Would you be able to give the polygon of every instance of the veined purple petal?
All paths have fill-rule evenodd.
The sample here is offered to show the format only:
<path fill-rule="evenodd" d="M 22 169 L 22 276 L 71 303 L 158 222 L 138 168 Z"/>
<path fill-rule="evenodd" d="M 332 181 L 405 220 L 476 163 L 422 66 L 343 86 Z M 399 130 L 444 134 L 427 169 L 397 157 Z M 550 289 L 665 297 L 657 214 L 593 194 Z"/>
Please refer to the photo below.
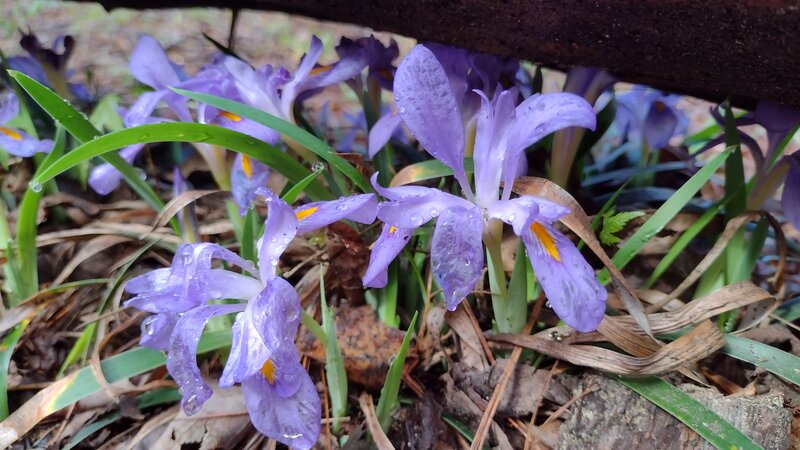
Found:
<path fill-rule="evenodd" d="M 273 130 L 255 121 L 226 112 L 222 112 L 214 119 L 209 123 L 221 126 L 250 136 L 275 146 L 280 140 L 280 134 Z"/>
<path fill-rule="evenodd" d="M 96 192 L 101 195 L 107 195 L 117 188 L 123 176 L 115 167 L 108 163 L 103 163 L 92 169 L 88 181 L 89 186 Z M 136 144 L 124 148 L 118 153 L 127 163 L 132 163 L 140 151 L 144 148 L 144 144 Z"/>
<path fill-rule="evenodd" d="M 171 337 L 167 359 L 167 369 L 178 385 L 179 391 L 182 395 L 181 406 L 186 415 L 190 416 L 198 412 L 213 393 L 211 389 L 204 381 L 197 365 L 197 345 L 206 323 L 211 317 L 240 311 L 243 305 L 211 305 L 198 307 L 187 312 L 176 323 Z"/>
<path fill-rule="evenodd" d="M 406 245 L 410 237 L 414 233 L 414 228 L 399 228 L 393 225 L 388 224 L 384 224 L 382 232 L 374 244 L 367 269 L 362 279 L 364 287 L 381 288 L 386 286 L 388 279 L 388 275 L 387 271 L 389 264 L 393 261 Z"/>
<path fill-rule="evenodd" d="M 366 224 L 374 222 L 378 203 L 375 194 L 360 194 L 340 198 L 336 200 L 310 203 L 295 210 L 295 214 L 298 220 L 297 233 L 303 233 L 326 226 L 340 220 L 347 219 Z"/>
<path fill-rule="evenodd" d="M 52 150 L 54 143 L 50 140 L 39 140 L 28 135 L 20 130 L 11 129 L 0 126 L 0 148 L 2 148 L 10 154 L 21 157 L 30 157 L 38 153 L 48 153 Z"/>
<path fill-rule="evenodd" d="M 644 134 L 647 141 L 651 148 L 660 149 L 666 146 L 678 127 L 678 117 L 674 110 L 666 105 L 664 102 L 659 100 L 652 103 L 644 122 Z"/>
<path fill-rule="evenodd" d="M 254 107 L 275 115 L 284 116 L 280 111 L 280 104 L 276 91 L 272 97 L 265 91 L 262 82 L 262 77 L 269 77 L 272 72 L 271 67 L 263 69 L 266 71 L 256 71 L 246 63 L 235 57 L 228 56 L 223 61 L 223 66 L 227 69 L 234 79 L 238 91 L 244 101 L 248 104 Z"/>
<path fill-rule="evenodd" d="M 584 99 L 573 94 L 565 93 L 551 93 L 531 96 L 516 108 L 516 120 L 508 132 L 508 152 L 505 157 L 503 179 L 506 186 L 503 198 L 507 198 L 516 173 L 517 156 L 527 148 L 554 131 L 575 126 L 594 129 L 596 124 L 596 119 L 594 111 L 590 104 Z"/>
<path fill-rule="evenodd" d="M 137 295 L 126 301 L 124 306 L 154 313 L 166 312 L 171 313 L 180 313 L 200 305 L 209 300 L 228 299 L 248 299 L 254 296 L 263 288 L 258 279 L 221 269 L 213 269 L 192 271 L 167 269 L 158 269 L 130 280 L 126 287 L 126 291 Z M 138 286 L 150 285 L 149 289 L 134 288 L 134 283 Z"/>
<path fill-rule="evenodd" d="M 447 308 L 451 311 L 455 310 L 460 302 L 472 291 L 480 278 L 484 265 L 482 238 L 483 222 L 480 208 L 474 207 L 469 209 L 453 208 L 443 211 L 437 222 L 431 242 L 431 257 L 432 271 L 443 290 Z"/>
<path fill-rule="evenodd" d="M 231 169 L 231 190 L 234 200 L 239 207 L 240 213 L 243 217 L 251 204 L 257 196 L 257 192 L 259 188 L 265 188 L 269 179 L 270 171 L 268 166 L 248 156 L 237 153 Z"/>
<path fill-rule="evenodd" d="M 497 201 L 487 208 L 487 214 L 489 218 L 497 219 L 511 225 L 515 234 L 519 236 L 524 232 L 539 215 L 539 206 L 537 201 L 533 197 L 527 196 L 513 198 L 515 199 Z"/>
<path fill-rule="evenodd" d="M 260 293 L 248 302 L 246 309 L 237 319 L 234 325 L 231 353 L 220 380 L 220 385 L 226 387 L 238 382 L 242 382 L 247 378 L 260 373 L 265 362 L 277 352 L 285 352 L 287 348 L 294 351 L 294 338 L 299 325 L 301 310 L 299 299 L 293 287 L 284 279 L 276 277 L 271 279 Z"/>
<path fill-rule="evenodd" d="M 429 194 L 431 188 L 411 185 L 385 188 L 378 183 L 378 175 L 377 171 L 370 179 L 372 185 L 378 194 L 387 199 L 397 201 L 409 198 L 425 196 Z"/>
<path fill-rule="evenodd" d="M 149 35 L 142 35 L 139 40 L 131 56 L 129 67 L 133 75 L 138 81 L 151 87 L 157 90 L 162 90 L 181 82 L 176 71 L 161 45 L 156 39 Z"/>
<path fill-rule="evenodd" d="M 17 97 L 12 91 L 0 97 L 0 126 L 13 119 L 19 114 L 19 101 Z"/>
<path fill-rule="evenodd" d="M 757 122 L 769 131 L 778 132 L 787 132 L 800 122 L 800 110 L 794 108 L 786 107 L 770 101 L 764 100 L 758 103 L 755 112 L 755 117 Z"/>
<path fill-rule="evenodd" d="M 534 222 L 533 226 L 521 235 L 526 248 L 535 274 L 556 314 L 568 325 L 581 332 L 594 331 L 603 318 L 607 296 L 607 292 L 597 280 L 593 270 L 570 240 L 550 225 Z"/>
<path fill-rule="evenodd" d="M 428 191 L 423 195 L 410 197 L 399 200 L 380 203 L 378 207 L 377 218 L 387 223 L 393 224 L 401 228 L 415 228 L 419 227 L 448 210 L 453 208 L 470 209 L 474 207 L 472 203 L 462 198 L 446 193 L 434 188 L 422 188 Z M 397 188 L 388 188 L 392 190 Z"/>
<path fill-rule="evenodd" d="M 402 120 L 401 116 L 395 110 L 385 115 L 377 121 L 369 132 L 369 136 L 368 153 L 370 158 L 373 158 L 389 141 L 399 126 Z"/>
<path fill-rule="evenodd" d="M 125 126 L 130 128 L 151 122 L 152 116 L 155 109 L 169 91 L 160 90 L 162 91 L 145 92 L 137 100 L 128 110 L 123 119 Z"/>
<path fill-rule="evenodd" d="M 321 413 L 320 398 L 313 382 L 298 360 L 285 366 L 275 368 L 279 372 L 274 379 L 275 385 L 259 373 L 242 382 L 242 387 L 246 405 L 252 421 L 258 431 L 294 449 L 306 450 L 315 446 L 320 433 L 321 423 Z M 297 386 L 289 396 L 282 396 L 276 386 L 282 382 L 281 378 L 292 379 Z"/>
<path fill-rule="evenodd" d="M 177 314 L 169 313 L 159 313 L 150 316 L 144 319 L 141 325 L 141 332 L 140 345 L 146 347 L 165 351 L 169 348 L 170 338 L 174 328 L 178 321 L 179 317 Z"/>
<path fill-rule="evenodd" d="M 475 185 L 477 202 L 484 206 L 491 204 L 498 199 L 501 177 L 507 148 L 506 135 L 507 127 L 512 123 L 515 116 L 514 95 L 511 91 L 502 91 L 492 103 L 482 92 L 476 91 L 482 102 L 477 118 L 477 129 L 473 157 L 475 164 Z"/>
<path fill-rule="evenodd" d="M 281 106 L 281 110 L 288 120 L 292 110 L 292 106 L 300 93 L 302 92 L 302 86 L 299 86 L 309 77 L 313 75 L 313 70 L 323 51 L 323 43 L 315 36 L 313 36 L 308 51 L 302 58 L 300 63 L 291 80 L 286 83 L 282 89 L 280 102 Z"/>
<path fill-rule="evenodd" d="M 235 298 L 249 298 L 260 290 L 260 282 L 254 278 L 224 270 L 211 268 L 213 258 L 226 261 L 251 273 L 256 273 L 255 267 L 232 252 L 215 244 L 203 243 L 199 244 L 186 244 L 179 247 L 173 260 L 173 266 L 168 269 L 159 269 L 132 279 L 126 283 L 125 290 L 137 295 L 127 301 L 124 305 L 156 313 L 163 312 L 180 313 L 201 305 L 210 299 Z"/>
<path fill-rule="evenodd" d="M 568 93 L 551 93 L 531 96 L 516 107 L 516 121 L 509 131 L 509 152 L 515 154 L 524 150 L 552 132 L 565 128 L 574 126 L 586 128 L 593 130 L 596 125 L 596 119 L 593 108 L 586 100 L 576 95 Z"/>
<path fill-rule="evenodd" d="M 395 77 L 394 87 L 395 103 L 405 124 L 427 152 L 454 170 L 455 177 L 463 186 L 466 182 L 463 163 L 465 140 L 463 123 L 461 118 L 459 105 L 451 87 L 449 78 L 445 70 L 431 51 L 423 46 L 417 45 L 398 67 Z"/>
<path fill-rule="evenodd" d="M 798 230 L 800 230 L 800 165 L 797 154 L 794 154 L 786 157 L 790 163 L 790 167 L 784 184 L 782 196 L 782 205 L 784 214 L 788 221 Z"/>
<path fill-rule="evenodd" d="M 297 86 L 295 92 L 298 94 L 308 91 L 322 88 L 352 79 L 361 73 L 366 66 L 367 62 L 365 55 L 361 55 L 357 57 L 342 59 L 333 65 L 320 67 L 312 70 L 308 77 L 302 80 Z"/>
<path fill-rule="evenodd" d="M 429 42 L 422 45 L 431 52 L 442 67 L 449 81 L 453 95 L 457 103 L 461 102 L 467 92 L 467 82 L 468 72 L 470 69 L 469 52 L 462 48 Z"/>
<path fill-rule="evenodd" d="M 263 237 L 258 241 L 260 278 L 265 285 L 268 280 L 272 279 L 275 275 L 280 256 L 285 250 L 297 233 L 298 221 L 290 206 L 268 189 L 264 188 L 257 191 L 257 195 L 263 195 L 268 205 L 268 215 L 265 225 L 265 232 Z"/>

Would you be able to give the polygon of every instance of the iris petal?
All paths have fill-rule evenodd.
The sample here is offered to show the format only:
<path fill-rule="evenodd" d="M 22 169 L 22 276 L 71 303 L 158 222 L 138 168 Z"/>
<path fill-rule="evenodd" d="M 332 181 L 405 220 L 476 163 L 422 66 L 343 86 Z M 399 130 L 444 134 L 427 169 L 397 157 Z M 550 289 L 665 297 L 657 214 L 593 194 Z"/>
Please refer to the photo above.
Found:
<path fill-rule="evenodd" d="M 395 103 L 405 124 L 427 152 L 454 170 L 455 177 L 460 181 L 465 177 L 463 162 L 465 139 L 465 134 L 459 107 L 453 92 L 447 73 L 432 52 L 424 46 L 417 45 L 401 63 L 396 72 L 394 85 Z"/>
<path fill-rule="evenodd" d="M 290 396 L 281 396 L 279 390 L 260 374 L 250 377 L 241 384 L 247 408 L 253 424 L 258 431 L 294 449 L 311 449 L 316 443 L 321 429 L 321 413 L 320 398 L 313 382 L 298 360 L 288 366 L 278 367 L 279 375 L 293 380 L 297 385 Z M 282 382 L 280 378 L 276 378 L 276 385 Z"/>
<path fill-rule="evenodd" d="M 214 316 L 240 311 L 243 305 L 210 305 L 195 308 L 185 313 L 178 321 L 171 336 L 167 360 L 167 367 L 170 374 L 175 380 L 182 396 L 181 406 L 187 415 L 192 415 L 198 412 L 205 401 L 209 399 L 212 394 L 212 390 L 204 381 L 197 365 L 197 346 L 201 335 L 207 321 Z"/>
<path fill-rule="evenodd" d="M 581 332 L 595 331 L 604 315 L 607 292 L 598 282 L 592 269 L 572 242 L 550 225 L 535 222 L 537 234 L 529 230 L 521 235 L 535 273 L 554 311 L 566 324 Z"/>
<path fill-rule="evenodd" d="M 464 209 L 460 208 L 455 208 L 444 211 L 437 221 L 431 244 L 431 262 L 434 274 L 444 292 L 447 308 L 453 312 L 458 305 L 474 288 L 481 276 L 484 265 L 482 238 L 483 222 L 479 208 Z"/>
<path fill-rule="evenodd" d="M 362 279 L 363 283 L 365 287 L 379 288 L 386 286 L 388 277 L 387 270 L 388 266 L 404 248 L 413 232 L 415 228 L 401 228 L 389 224 L 385 224 L 381 234 L 374 244 L 367 269 Z"/>

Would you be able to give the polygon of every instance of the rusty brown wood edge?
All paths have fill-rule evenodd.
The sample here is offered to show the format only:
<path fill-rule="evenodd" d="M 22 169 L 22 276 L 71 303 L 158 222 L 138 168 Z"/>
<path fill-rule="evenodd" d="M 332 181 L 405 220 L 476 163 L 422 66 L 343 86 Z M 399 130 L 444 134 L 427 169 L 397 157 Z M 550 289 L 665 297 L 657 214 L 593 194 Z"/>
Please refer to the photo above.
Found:
<path fill-rule="evenodd" d="M 734 105 L 752 108 L 760 98 L 800 107 L 800 50 L 800 8 L 795 0 L 744 0 L 740 2 L 671 0 L 600 0 L 509 0 L 501 2 L 490 0 L 416 1 L 412 0 L 378 0 L 362 1 L 340 0 L 172 0 L 71 0 L 98 3 L 107 9 L 124 8 L 139 9 L 209 7 L 278 11 L 324 20 L 357 24 L 426 41 L 435 41 L 496 55 L 519 58 L 559 69 L 580 66 L 604 67 L 624 81 L 639 83 L 715 101 L 730 97 Z"/>

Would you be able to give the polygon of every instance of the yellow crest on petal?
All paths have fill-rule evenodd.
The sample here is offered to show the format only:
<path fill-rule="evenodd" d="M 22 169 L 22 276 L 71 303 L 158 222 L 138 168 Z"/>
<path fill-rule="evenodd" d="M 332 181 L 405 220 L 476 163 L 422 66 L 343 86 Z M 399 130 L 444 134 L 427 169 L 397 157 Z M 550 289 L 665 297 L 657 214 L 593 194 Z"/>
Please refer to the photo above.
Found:
<path fill-rule="evenodd" d="M 397 231 L 397 227 L 392 225 L 391 227 L 390 225 L 389 231 L 388 231 L 390 235 L 392 235 Z"/>
<path fill-rule="evenodd" d="M 275 376 L 276 370 L 275 364 L 268 358 L 264 363 L 261 369 L 261 374 L 270 384 L 274 384 L 275 380 Z"/>
<path fill-rule="evenodd" d="M 248 179 L 252 178 L 253 174 L 253 170 L 252 163 L 249 157 L 245 155 L 242 155 L 242 168 L 245 175 Z"/>
<path fill-rule="evenodd" d="M 6 135 L 12 139 L 17 141 L 21 141 L 23 137 L 22 135 L 14 130 L 8 128 L 2 127 L 0 127 L 0 132 Z"/>
<path fill-rule="evenodd" d="M 559 262 L 561 261 L 560 255 L 555 243 L 555 239 L 545 227 L 538 222 L 533 222 L 530 227 L 531 230 L 550 256 L 555 260 Z"/>
<path fill-rule="evenodd" d="M 238 122 L 242 121 L 242 117 L 227 111 L 220 111 L 219 115 L 228 119 L 234 122 Z"/>
<path fill-rule="evenodd" d="M 314 76 L 320 74 L 330 71 L 333 67 L 333 65 L 329 65 L 325 66 L 320 66 L 316 67 L 310 71 L 310 76 Z"/>
<path fill-rule="evenodd" d="M 301 221 L 315 213 L 318 209 L 318 207 L 312 207 L 301 210 L 295 212 L 296 218 L 299 221 Z"/>

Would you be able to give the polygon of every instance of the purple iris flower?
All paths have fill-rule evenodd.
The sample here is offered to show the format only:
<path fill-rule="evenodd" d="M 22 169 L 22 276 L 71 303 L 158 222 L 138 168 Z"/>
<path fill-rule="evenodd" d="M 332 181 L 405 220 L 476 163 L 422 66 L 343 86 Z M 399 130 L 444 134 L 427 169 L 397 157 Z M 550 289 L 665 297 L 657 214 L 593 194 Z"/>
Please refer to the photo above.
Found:
<path fill-rule="evenodd" d="M 335 49 L 341 60 L 347 59 L 365 63 L 368 69 L 367 80 L 375 83 L 383 89 L 391 90 L 394 77 L 395 69 L 392 62 L 399 56 L 399 49 L 396 41 L 393 38 L 388 46 L 384 46 L 378 39 L 372 35 L 352 40 L 343 36 Z M 354 80 L 357 84 L 361 81 L 357 76 Z M 361 92 L 362 88 L 357 88 L 357 92 Z"/>
<path fill-rule="evenodd" d="M 463 122 L 473 127 L 475 116 L 481 106 L 481 97 L 474 91 L 479 90 L 491 98 L 497 90 L 514 88 L 519 84 L 516 75 L 520 67 L 518 61 L 468 51 L 464 49 L 435 43 L 428 43 L 423 45 L 434 55 L 446 74 L 452 95 L 458 106 Z M 368 157 L 374 157 L 398 131 L 402 121 L 397 109 L 391 109 L 378 119 L 369 133 Z"/>
<path fill-rule="evenodd" d="M 780 175 L 775 175 L 785 171 L 786 175 L 781 201 L 784 214 L 786 218 L 795 228 L 800 230 L 800 154 L 794 153 L 782 158 L 776 166 L 769 171 L 762 169 L 756 175 L 756 181 L 753 191 L 755 198 L 749 199 L 749 207 L 760 208 L 766 193 L 774 194 L 780 179 Z M 783 106 L 769 101 L 760 101 L 754 113 L 755 121 L 767 130 L 768 144 L 766 155 L 762 157 L 760 166 L 771 164 L 782 141 L 793 132 L 800 121 L 800 110 Z M 760 189 L 764 184 L 767 189 Z"/>
<path fill-rule="evenodd" d="M 524 168 L 525 149 L 554 131 L 573 125 L 594 129 L 595 116 L 591 106 L 583 99 L 572 94 L 560 93 L 531 96 L 515 108 L 516 90 L 501 91 L 491 100 L 479 91 L 475 92 L 481 99 L 473 157 L 475 164 L 475 194 L 471 189 L 464 169 L 465 129 L 453 81 L 437 56 L 425 46 L 419 45 L 400 63 L 394 84 L 395 104 L 404 123 L 428 153 L 451 168 L 466 198 L 458 197 L 433 188 L 410 186 L 384 188 L 378 185 L 374 175 L 372 182 L 378 192 L 389 201 L 379 204 L 377 217 L 386 224 L 374 246 L 367 271 L 363 279 L 365 286 L 380 287 L 386 285 L 388 265 L 402 249 L 415 229 L 437 217 L 431 245 L 431 261 L 433 272 L 443 289 L 447 308 L 453 311 L 480 279 L 484 265 L 482 239 L 498 221 L 509 224 L 526 245 L 533 268 L 556 313 L 569 325 L 580 331 L 594 330 L 603 317 L 607 293 L 597 281 L 592 269 L 572 243 L 556 229 L 555 222 L 569 211 L 564 207 L 537 197 L 523 196 L 511 199 L 511 188 L 515 179 Z"/>
<path fill-rule="evenodd" d="M 19 45 L 28 52 L 30 56 L 16 56 L 8 58 L 7 62 L 9 68 L 24 73 L 40 83 L 54 90 L 65 97 L 71 94 L 76 98 L 88 103 L 92 98 L 85 85 L 67 81 L 73 76 L 73 71 L 67 70 L 67 63 L 75 44 L 75 40 L 70 36 L 59 35 L 53 42 L 50 48 L 43 47 L 34 33 L 22 34 Z"/>
<path fill-rule="evenodd" d="M 684 133 L 688 125 L 688 119 L 682 111 L 675 107 L 680 97 L 675 95 L 665 95 L 658 91 L 640 87 L 636 87 L 630 91 L 617 96 L 617 112 L 616 123 L 624 140 L 638 142 L 642 145 L 646 143 L 650 148 L 661 149 L 667 145 L 671 137 Z"/>
<path fill-rule="evenodd" d="M 10 154 L 21 157 L 30 157 L 37 153 L 49 153 L 53 147 L 53 141 L 49 140 L 39 140 L 17 129 L 4 126 L 3 125 L 15 118 L 19 113 L 19 101 L 17 97 L 12 91 L 0 96 L 0 147 Z"/>
<path fill-rule="evenodd" d="M 174 87 L 216 95 L 236 101 L 242 101 L 233 78 L 223 65 L 221 56 L 205 67 L 193 77 L 187 78 L 182 69 L 171 61 L 162 47 L 152 36 L 143 35 L 139 40 L 131 56 L 130 69 L 136 80 L 150 87 L 154 90 L 143 94 L 123 116 L 126 127 L 134 127 L 144 124 L 161 122 L 166 120 L 153 116 L 158 104 L 165 103 L 180 121 L 190 122 L 194 120 L 188 107 L 186 98 L 168 89 Z M 231 189 L 241 210 L 245 211 L 254 198 L 253 193 L 256 187 L 265 187 L 269 171 L 266 165 L 246 157 L 238 157 L 231 174 Z M 274 145 L 280 137 L 274 131 L 256 122 L 225 111 L 219 110 L 208 105 L 199 105 L 196 119 L 201 123 L 207 123 L 224 127 L 246 134 Z M 102 195 L 108 194 L 117 187 L 121 179 L 121 174 L 109 164 L 101 164 L 91 172 L 89 182 L 94 190 Z M 213 170 L 224 171 L 224 154 L 204 147 L 204 144 L 198 144 L 198 148 Z M 120 154 L 127 162 L 132 163 L 144 145 L 138 144 L 121 149 Z"/>
<path fill-rule="evenodd" d="M 271 64 L 255 69 L 237 58 L 226 57 L 222 63 L 232 76 L 239 94 L 245 103 L 290 122 L 294 123 L 293 107 L 296 103 L 325 87 L 351 79 L 362 71 L 366 63 L 365 57 L 345 58 L 331 65 L 321 66 L 316 65 L 323 51 L 323 44 L 317 37 L 313 37 L 308 51 L 302 59 L 295 73 L 291 74 L 283 67 L 272 68 Z"/>
<path fill-rule="evenodd" d="M 276 274 L 279 258 L 296 234 L 313 230 L 345 218 L 363 223 L 374 222 L 377 202 L 374 194 L 357 195 L 333 201 L 307 204 L 294 211 L 272 192 L 262 188 L 258 193 L 265 197 L 269 209 L 264 234 L 258 243 L 258 268 L 226 249 L 209 243 L 183 245 L 177 251 L 171 268 L 158 269 L 130 280 L 124 288 L 135 296 L 126 302 L 127 306 L 154 313 L 142 323 L 141 345 L 167 351 L 167 368 L 177 383 L 182 397 L 182 406 L 187 415 L 195 414 L 212 394 L 196 363 L 197 344 L 207 321 L 217 315 L 236 313 L 231 353 L 220 379 L 220 387 L 228 387 L 240 382 L 251 421 L 259 431 L 293 448 L 309 449 L 316 443 L 320 430 L 320 400 L 313 382 L 301 364 L 294 340 L 300 322 L 301 308 L 296 291 L 286 280 Z M 222 260 L 246 273 L 212 267 L 213 260 Z M 221 299 L 238 300 L 242 302 L 221 304 L 214 302 Z"/>

